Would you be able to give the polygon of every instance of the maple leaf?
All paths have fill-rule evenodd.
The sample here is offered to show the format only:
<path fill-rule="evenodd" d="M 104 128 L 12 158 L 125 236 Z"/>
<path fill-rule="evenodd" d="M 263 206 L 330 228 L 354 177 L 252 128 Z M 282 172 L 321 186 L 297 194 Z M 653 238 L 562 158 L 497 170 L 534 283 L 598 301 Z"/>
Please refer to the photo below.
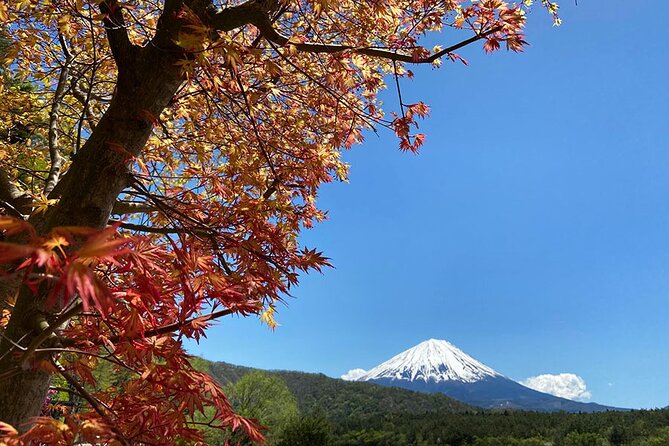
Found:
<path fill-rule="evenodd" d="M 488 53 L 490 53 L 499 49 L 500 48 L 500 44 L 498 39 L 494 38 L 487 38 L 484 44 L 484 50 Z"/>
<path fill-rule="evenodd" d="M 4 232 L 5 236 L 13 236 L 19 234 L 23 232 L 28 232 L 31 239 L 35 237 L 36 234 L 33 228 L 30 224 L 23 220 L 18 219 L 1 215 L 0 216 L 0 231 Z"/>
<path fill-rule="evenodd" d="M 4 422 L 0 421 L 0 433 L 2 433 L 3 437 L 3 441 L 7 441 L 12 439 L 14 440 L 18 440 L 18 431 L 12 426 Z"/>
<path fill-rule="evenodd" d="M 33 211 L 34 214 L 41 214 L 47 212 L 51 206 L 55 205 L 59 201 L 56 199 L 50 199 L 43 194 L 40 194 L 34 197 L 34 201 L 35 205 Z"/>
<path fill-rule="evenodd" d="M 70 243 L 67 238 L 63 235 L 57 234 L 53 234 L 42 243 L 42 246 L 48 250 L 53 251 L 54 249 L 58 249 L 60 253 L 64 256 L 66 255 L 64 249 L 65 248 L 70 245 Z"/>
<path fill-rule="evenodd" d="M 74 252 L 75 255 L 84 261 L 88 261 L 101 258 L 106 259 L 113 259 L 129 252 L 127 249 L 118 249 L 129 244 L 130 240 L 126 238 L 118 237 L 115 228 L 109 228 L 92 236 Z"/>
<path fill-rule="evenodd" d="M 29 258 L 36 252 L 36 248 L 28 245 L 22 245 L 4 242 L 0 242 L 0 264 L 4 264 L 13 262 L 16 260 Z"/>

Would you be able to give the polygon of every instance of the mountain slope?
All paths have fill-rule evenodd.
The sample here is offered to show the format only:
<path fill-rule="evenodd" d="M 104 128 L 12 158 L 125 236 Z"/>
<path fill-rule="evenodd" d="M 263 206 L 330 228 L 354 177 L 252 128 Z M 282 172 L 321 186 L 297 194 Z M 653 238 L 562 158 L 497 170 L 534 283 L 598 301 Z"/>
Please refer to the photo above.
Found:
<path fill-rule="evenodd" d="M 358 377 L 356 381 L 372 382 L 382 385 L 432 393 L 442 393 L 465 403 L 484 408 L 493 409 L 505 408 L 542 411 L 593 412 L 615 409 L 593 403 L 584 403 L 569 400 L 530 389 L 506 377 L 468 355 L 447 341 L 430 339 L 397 355 Z"/>
<path fill-rule="evenodd" d="M 322 410 L 330 419 L 341 420 L 363 420 L 392 414 L 423 415 L 429 413 L 450 413 L 476 410 L 470 406 L 438 393 L 433 394 L 421 393 L 399 388 L 386 387 L 364 382 L 349 382 L 331 378 L 324 375 L 290 371 L 263 371 L 281 377 L 295 396 L 302 414 Z M 253 369 L 220 362 L 207 362 L 206 367 L 210 374 L 222 384 L 234 382 Z"/>

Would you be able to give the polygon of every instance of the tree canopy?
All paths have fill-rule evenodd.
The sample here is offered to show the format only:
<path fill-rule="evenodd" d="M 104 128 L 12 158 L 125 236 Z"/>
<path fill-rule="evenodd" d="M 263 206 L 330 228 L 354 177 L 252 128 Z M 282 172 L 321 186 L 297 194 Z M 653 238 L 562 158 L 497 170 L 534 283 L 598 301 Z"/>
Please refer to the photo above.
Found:
<path fill-rule="evenodd" d="M 505 47 L 519 52 L 525 44 L 523 29 L 531 0 L 515 3 L 498 0 L 246 0 L 0 0 L 3 41 L 3 81 L 0 88 L 0 262 L 2 269 L 0 334 L 0 425 L 7 444 L 42 443 L 174 444 L 176 440 L 193 444 L 203 437 L 195 416 L 215 407 L 209 426 L 244 431 L 255 441 L 263 439 L 257 425 L 234 413 L 222 389 L 205 373 L 195 370 L 182 348 L 183 338 L 201 339 L 211 322 L 226 315 L 256 315 L 273 327 L 275 305 L 287 296 L 301 273 L 329 266 L 325 255 L 300 243 L 299 232 L 326 217 L 315 205 L 320 184 L 346 178 L 347 168 L 340 151 L 362 141 L 365 130 L 387 128 L 397 134 L 401 150 L 417 152 L 425 137 L 415 131 L 416 119 L 427 116 L 427 104 L 402 102 L 400 81 L 414 76 L 407 66 L 463 60 L 455 51 L 479 40 L 487 53 Z M 54 373 L 62 378 L 87 407 L 60 420 L 39 415 Z M 114 386 L 101 387 L 91 372 L 101 360 L 132 377 Z M 401 102 L 395 112 L 385 113 L 377 96 L 390 80 Z M 427 49 L 421 42 L 437 30 L 445 45 Z M 540 0 L 558 23 L 556 3 Z"/>

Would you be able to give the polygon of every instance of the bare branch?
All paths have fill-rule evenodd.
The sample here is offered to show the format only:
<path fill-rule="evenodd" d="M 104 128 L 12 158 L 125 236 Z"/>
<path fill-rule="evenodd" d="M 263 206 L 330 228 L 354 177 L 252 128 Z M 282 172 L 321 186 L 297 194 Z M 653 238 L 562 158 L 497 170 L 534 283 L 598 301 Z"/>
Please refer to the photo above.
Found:
<path fill-rule="evenodd" d="M 55 334 L 55 331 L 60 328 L 65 324 L 73 317 L 80 313 L 84 307 L 80 302 L 61 314 L 53 321 L 49 324 L 34 338 L 26 349 L 21 361 L 22 367 L 26 365 L 36 350 L 46 341 L 50 339 L 54 342 L 58 342 L 58 338 Z"/>
<path fill-rule="evenodd" d="M 105 16 L 103 23 L 107 34 L 107 38 L 113 55 L 120 72 L 135 58 L 139 48 L 131 43 L 128 36 L 125 22 L 121 6 L 117 0 L 105 0 L 100 3 L 100 10 Z"/>
<path fill-rule="evenodd" d="M 105 421 L 116 436 L 120 443 L 126 446 L 130 446 L 130 444 L 124 436 L 115 426 L 115 424 L 108 413 L 102 402 L 85 389 L 74 377 L 67 372 L 65 368 L 52 358 L 51 363 L 58 371 L 61 376 L 85 399 L 89 402 L 93 408 Z"/>
<path fill-rule="evenodd" d="M 72 79 L 70 86 L 71 91 L 73 96 L 83 107 L 83 113 L 85 116 L 91 131 L 93 131 L 97 122 L 98 118 L 92 110 L 90 100 L 92 95 L 88 94 L 88 92 L 84 91 L 79 84 L 81 78 L 77 79 Z"/>
<path fill-rule="evenodd" d="M 190 233 L 193 231 L 189 228 L 161 227 L 156 227 L 144 225 L 122 222 L 118 220 L 110 219 L 109 222 L 112 223 L 118 223 L 121 228 L 128 229 L 134 231 L 149 233 L 162 234 L 181 234 Z"/>
<path fill-rule="evenodd" d="M 154 204 L 146 202 L 122 201 L 117 201 L 114 205 L 112 210 L 112 214 L 117 215 L 122 215 L 138 213 L 148 213 L 158 211 L 158 208 Z"/>
<path fill-rule="evenodd" d="M 53 189 L 57 183 L 60 176 L 62 164 L 64 160 L 60 153 L 58 139 L 58 124 L 60 107 L 66 91 L 66 86 L 69 76 L 70 65 L 73 58 L 62 35 L 59 32 L 59 39 L 63 52 L 65 56 L 65 60 L 62 66 L 54 96 L 49 118 L 49 125 L 48 142 L 51 165 L 43 191 L 47 196 Z"/>
<path fill-rule="evenodd" d="M 272 20 L 268 17 L 279 8 L 279 2 L 274 0 L 252 0 L 242 4 L 227 8 L 214 15 L 211 19 L 212 26 L 219 31 L 230 31 L 248 24 L 252 24 L 259 28 L 258 23 L 269 24 L 270 29 L 272 26 Z"/>
<path fill-rule="evenodd" d="M 2 167 L 0 167 L 0 199 L 12 203 L 26 194 L 17 186 L 15 182 L 11 180 L 6 170 Z"/>
<path fill-rule="evenodd" d="M 108 341 L 115 344 L 121 340 L 136 340 L 145 339 L 156 336 L 160 336 L 172 333 L 189 326 L 190 325 L 195 322 L 203 322 L 212 321 L 231 314 L 235 313 L 235 310 L 227 308 L 229 309 L 220 310 L 206 315 L 196 317 L 180 322 L 164 325 L 150 330 L 146 330 L 142 335 L 138 335 L 133 337 L 115 336 L 110 337 Z M 76 345 L 77 344 L 70 339 L 63 339 L 61 344 L 65 347 Z M 92 340 L 93 345 L 101 345 L 104 343 L 99 340 Z"/>
<path fill-rule="evenodd" d="M 6 170 L 2 167 L 0 167 L 0 207 L 4 208 L 9 213 L 18 218 L 25 218 L 24 211 L 27 207 L 29 213 L 30 204 L 32 200 L 15 182 L 11 180 Z"/>

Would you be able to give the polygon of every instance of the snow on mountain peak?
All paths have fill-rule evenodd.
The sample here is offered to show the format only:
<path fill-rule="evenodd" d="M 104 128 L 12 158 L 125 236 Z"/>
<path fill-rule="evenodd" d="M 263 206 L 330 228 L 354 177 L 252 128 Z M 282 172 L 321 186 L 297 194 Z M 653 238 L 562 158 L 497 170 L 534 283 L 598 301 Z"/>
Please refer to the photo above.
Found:
<path fill-rule="evenodd" d="M 380 379 L 398 379 L 414 381 L 418 380 L 438 382 L 443 381 L 456 381 L 468 383 L 479 381 L 489 377 L 502 376 L 493 369 L 482 364 L 447 341 L 443 340 L 429 339 L 401 353 L 354 379 L 358 381 L 364 381 Z"/>

